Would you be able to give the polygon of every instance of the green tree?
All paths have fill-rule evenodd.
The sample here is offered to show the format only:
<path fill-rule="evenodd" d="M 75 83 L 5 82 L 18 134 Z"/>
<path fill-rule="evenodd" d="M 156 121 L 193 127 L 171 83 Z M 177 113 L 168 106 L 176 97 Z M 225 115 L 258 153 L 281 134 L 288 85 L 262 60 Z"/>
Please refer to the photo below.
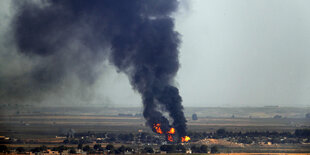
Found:
<path fill-rule="evenodd" d="M 88 152 L 92 149 L 89 147 L 91 146 L 87 145 L 83 147 L 83 151 Z"/>
<path fill-rule="evenodd" d="M 58 148 L 55 148 L 56 151 L 63 152 L 64 150 L 68 150 L 68 148 L 63 145 L 60 146 L 56 147 Z"/>
<path fill-rule="evenodd" d="M 152 147 L 147 146 L 143 148 L 145 149 L 142 150 L 143 153 L 154 153 L 154 151 Z"/>
<path fill-rule="evenodd" d="M 181 153 L 185 153 L 186 152 L 186 148 L 182 145 L 177 145 L 176 148 L 177 151 Z"/>
<path fill-rule="evenodd" d="M 0 145 L 0 152 L 3 153 L 8 153 L 9 152 L 9 148 L 5 145 Z"/>
<path fill-rule="evenodd" d="M 76 150 L 73 148 L 71 149 L 70 149 L 69 153 L 72 154 L 76 154 Z"/>
<path fill-rule="evenodd" d="M 110 144 L 109 143 L 106 147 L 107 150 L 113 150 L 114 149 L 114 145 Z"/>
<path fill-rule="evenodd" d="M 200 153 L 200 148 L 195 145 L 192 145 L 191 147 L 192 153 Z"/>
<path fill-rule="evenodd" d="M 101 145 L 99 144 L 95 144 L 93 148 L 96 150 L 99 150 L 101 147 Z"/>
<path fill-rule="evenodd" d="M 208 153 L 208 149 L 207 145 L 201 145 L 200 148 L 200 153 Z"/>
<path fill-rule="evenodd" d="M 40 151 L 46 151 L 48 149 L 47 146 L 43 145 L 41 146 L 40 147 Z"/>
<path fill-rule="evenodd" d="M 33 153 L 37 153 L 41 151 L 39 147 L 34 147 L 36 148 L 31 149 L 32 154 Z"/>
<path fill-rule="evenodd" d="M 296 129 L 295 132 L 295 136 L 299 137 L 310 138 L 310 129 Z"/>
<path fill-rule="evenodd" d="M 168 153 L 175 153 L 176 151 L 176 146 L 174 145 L 162 145 L 160 148 L 161 151 L 166 151 Z"/>
<path fill-rule="evenodd" d="M 126 149 L 127 148 L 123 145 L 117 149 L 119 153 L 124 153 Z"/>
<path fill-rule="evenodd" d="M 81 143 L 79 143 L 77 147 L 78 149 L 82 149 L 83 148 L 83 144 Z"/>
<path fill-rule="evenodd" d="M 45 145 L 41 145 L 43 146 L 33 148 L 32 150 L 31 148 L 31 152 L 35 153 L 45 151 L 47 150 L 47 147 Z"/>
<path fill-rule="evenodd" d="M 126 147 L 126 151 L 129 152 L 133 152 L 133 148 L 129 147 Z"/>
<path fill-rule="evenodd" d="M 215 132 L 219 135 L 224 135 L 226 132 L 226 130 L 221 128 L 222 129 L 219 129 Z"/>
<path fill-rule="evenodd" d="M 22 147 L 17 147 L 16 150 L 18 153 L 22 153 L 25 152 L 25 149 Z"/>
<path fill-rule="evenodd" d="M 211 153 L 218 153 L 219 151 L 217 146 L 212 146 L 211 149 Z"/>
<path fill-rule="evenodd" d="M 122 140 L 123 141 L 133 141 L 134 140 L 134 136 L 131 132 L 130 134 L 122 134 L 118 135 L 118 139 Z"/>
<path fill-rule="evenodd" d="M 109 143 L 106 147 L 106 149 L 107 149 L 109 153 L 113 153 L 115 149 L 114 150 L 114 145 L 110 144 Z"/>
<path fill-rule="evenodd" d="M 118 137 L 113 133 L 111 133 L 107 135 L 108 139 L 106 140 L 109 142 L 115 142 L 116 141 L 116 137 Z"/>

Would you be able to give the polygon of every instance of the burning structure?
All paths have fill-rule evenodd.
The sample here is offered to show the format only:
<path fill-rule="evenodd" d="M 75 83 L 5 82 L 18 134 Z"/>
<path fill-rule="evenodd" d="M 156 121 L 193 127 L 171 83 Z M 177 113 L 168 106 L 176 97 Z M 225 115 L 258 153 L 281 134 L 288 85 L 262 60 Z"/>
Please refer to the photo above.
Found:
<path fill-rule="evenodd" d="M 178 135 L 178 140 L 184 142 L 190 139 L 186 133 L 186 119 L 183 112 L 182 99 L 179 94 L 179 90 L 174 86 L 174 78 L 179 68 L 179 52 L 178 48 L 180 43 L 179 35 L 174 29 L 174 23 L 171 13 L 177 9 L 178 4 L 178 0 L 120 0 L 116 1 L 106 0 L 92 0 L 88 1 L 82 0 L 36 0 L 30 1 L 14 1 L 18 9 L 13 23 L 14 37 L 16 43 L 21 53 L 29 57 L 34 57 L 43 59 L 40 65 L 27 74 L 31 80 L 32 90 L 23 93 L 31 92 L 35 94 L 36 90 L 44 90 L 48 89 L 50 84 L 56 83 L 66 76 L 69 71 L 75 73 L 83 81 L 92 81 L 96 76 L 92 66 L 101 61 L 107 58 L 116 67 L 118 71 L 127 74 L 134 89 L 141 94 L 144 107 L 143 115 L 146 119 L 147 123 L 156 133 L 165 134 L 168 141 L 173 141 L 173 134 Z M 162 114 L 167 111 L 174 122 L 169 123 L 168 119 Z M 85 61 L 85 57 L 89 58 L 91 61 Z M 74 46 L 71 42 L 77 42 Z"/>
<path fill-rule="evenodd" d="M 161 130 L 161 124 L 159 123 L 155 123 L 157 124 L 153 124 L 153 131 L 159 134 L 165 134 L 167 140 L 171 142 L 174 142 L 173 136 L 175 133 L 175 128 L 171 127 L 170 128 L 167 132 L 163 132 L 162 128 Z M 182 136 L 180 141 L 183 142 L 188 142 L 190 139 L 190 137 L 186 136 L 183 137 Z"/>

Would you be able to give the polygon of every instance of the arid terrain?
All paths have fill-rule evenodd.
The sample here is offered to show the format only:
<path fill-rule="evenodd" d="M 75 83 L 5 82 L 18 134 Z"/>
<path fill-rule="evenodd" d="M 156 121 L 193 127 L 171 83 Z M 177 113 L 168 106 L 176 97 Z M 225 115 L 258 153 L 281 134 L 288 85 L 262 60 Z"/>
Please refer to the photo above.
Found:
<path fill-rule="evenodd" d="M 0 136 L 5 136 L 16 141 L 5 144 L 11 148 L 16 148 L 20 147 L 31 148 L 40 147 L 42 144 L 49 148 L 54 148 L 63 145 L 67 147 L 76 147 L 77 144 L 69 142 L 64 143 L 68 135 L 68 130 L 72 130 L 76 136 L 75 138 L 91 135 L 97 138 L 104 134 L 129 134 L 138 135 L 142 132 L 147 133 L 154 137 L 158 137 L 149 127 L 145 125 L 145 121 L 141 114 L 141 108 L 103 108 L 103 110 L 99 110 L 95 108 L 94 112 L 91 112 L 92 106 L 87 109 L 69 108 L 65 109 L 40 107 L 41 108 L 10 109 L 8 108 L 6 112 L 2 114 L 0 122 Z M 284 142 L 272 143 L 272 139 L 268 143 L 268 138 L 260 140 L 251 138 L 252 142 L 242 143 L 239 138 L 229 136 L 215 135 L 221 129 L 225 130 L 226 134 L 254 132 L 265 133 L 265 132 L 290 133 L 294 134 L 297 129 L 310 129 L 310 123 L 309 118 L 305 118 L 305 114 L 309 112 L 309 108 L 290 110 L 286 108 L 274 107 L 264 108 L 247 108 L 243 109 L 225 108 L 213 108 L 213 111 L 208 113 L 211 108 L 201 108 L 198 110 L 194 108 L 185 109 L 187 118 L 188 132 L 192 137 L 192 141 L 185 144 L 186 148 L 192 145 L 206 145 L 210 147 L 216 145 L 221 152 L 234 153 L 232 152 L 257 153 L 284 153 L 310 152 L 310 143 L 306 142 L 301 142 L 288 143 Z M 131 142 L 125 142 L 126 145 L 133 146 L 138 140 L 135 139 Z M 195 112 L 198 116 L 198 120 L 192 120 L 191 116 Z M 116 140 L 114 144 L 117 147 L 123 145 L 121 141 Z M 100 142 L 101 146 L 104 147 L 110 142 Z M 92 148 L 96 142 L 87 144 Z M 153 145 L 150 141 L 142 145 Z M 206 138 L 200 138 L 202 134 L 206 134 Z M 280 118 L 273 116 L 281 115 Z M 222 112 L 229 111 L 229 114 Z M 264 112 L 259 110 L 265 109 Z"/>

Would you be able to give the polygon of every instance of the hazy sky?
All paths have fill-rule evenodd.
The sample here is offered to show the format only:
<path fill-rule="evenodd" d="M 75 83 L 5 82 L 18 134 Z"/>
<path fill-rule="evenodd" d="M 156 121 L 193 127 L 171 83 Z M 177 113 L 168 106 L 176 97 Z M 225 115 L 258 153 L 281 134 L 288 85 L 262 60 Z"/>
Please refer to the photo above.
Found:
<path fill-rule="evenodd" d="M 180 59 L 181 67 L 176 79 L 185 106 L 260 106 L 269 105 L 292 106 L 310 106 L 310 100 L 310 12 L 308 8 L 310 1 L 306 0 L 236 0 L 232 1 L 226 0 L 187 0 L 176 14 L 176 29 L 182 36 L 182 43 L 180 49 L 181 55 Z M 105 67 L 104 75 L 98 79 L 94 88 L 98 99 L 117 105 L 128 106 L 141 106 L 140 94 L 133 92 L 126 76 L 118 73 L 111 67 Z M 1 18 L 7 17 L 4 9 Z M 4 37 L 1 29 L 1 37 Z"/>
<path fill-rule="evenodd" d="M 187 6 L 181 7 L 180 11 L 176 14 L 176 28 L 182 36 L 181 55 L 181 68 L 177 77 L 178 84 L 185 106 L 260 106 L 269 105 L 292 106 L 310 106 L 310 11 L 307 6 L 310 6 L 310 1 L 304 0 L 255 0 L 251 1 L 245 0 L 230 1 L 222 0 L 192 0 L 187 2 Z M 125 81 L 119 80 L 120 76 L 116 76 L 113 81 L 123 81 L 112 87 L 121 91 L 122 85 L 127 85 L 128 92 L 119 98 L 119 100 L 132 100 L 139 105 L 139 96 L 132 94 L 129 84 Z"/>
<path fill-rule="evenodd" d="M 178 79 L 182 96 L 183 96 L 185 105 L 224 106 L 257 106 L 261 105 L 306 106 L 310 106 L 310 10 L 306 7 L 310 5 L 310 1 L 304 0 L 260 0 L 250 1 L 246 0 L 230 1 L 225 1 L 193 0 L 190 4 L 190 10 L 177 17 L 177 29 L 183 36 L 183 42 L 181 50 L 181 59 L 182 67 L 179 73 Z"/>

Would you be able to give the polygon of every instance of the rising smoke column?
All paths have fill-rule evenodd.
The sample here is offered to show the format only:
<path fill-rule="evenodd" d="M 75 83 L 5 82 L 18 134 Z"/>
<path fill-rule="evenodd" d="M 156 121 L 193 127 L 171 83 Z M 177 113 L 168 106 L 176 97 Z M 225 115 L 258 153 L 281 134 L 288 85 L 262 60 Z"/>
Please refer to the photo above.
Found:
<path fill-rule="evenodd" d="M 173 120 L 172 126 L 175 127 L 180 138 L 186 135 L 186 120 L 183 112 L 182 99 L 177 88 L 174 85 L 174 78 L 179 68 L 179 54 L 178 47 L 180 42 L 178 33 L 174 31 L 174 21 L 169 15 L 177 9 L 178 4 L 177 0 L 62 0 L 51 0 L 31 1 L 27 1 L 16 1 L 17 8 L 18 12 L 13 23 L 15 38 L 17 44 L 21 52 L 30 57 L 35 56 L 45 58 L 50 58 L 46 65 L 33 71 L 31 74 L 40 88 L 42 83 L 47 85 L 56 81 L 66 74 L 66 71 L 73 68 L 71 65 L 83 66 L 83 70 L 91 70 L 92 66 L 92 62 L 83 62 L 85 51 L 68 46 L 72 40 L 79 40 L 79 43 L 88 48 L 90 58 L 94 59 L 93 63 L 100 61 L 97 55 L 101 55 L 100 49 L 110 49 L 109 58 L 110 62 L 114 64 L 119 72 L 123 72 L 127 74 L 134 89 L 141 94 L 144 106 L 144 110 L 143 114 L 151 128 L 154 123 L 161 123 L 162 129 L 166 132 L 171 128 L 168 119 L 163 116 L 162 112 L 167 111 Z M 88 79 L 87 74 L 83 73 L 79 74 L 80 69 L 72 70 L 77 73 L 81 79 Z M 83 63 L 88 64 L 85 67 Z"/>

